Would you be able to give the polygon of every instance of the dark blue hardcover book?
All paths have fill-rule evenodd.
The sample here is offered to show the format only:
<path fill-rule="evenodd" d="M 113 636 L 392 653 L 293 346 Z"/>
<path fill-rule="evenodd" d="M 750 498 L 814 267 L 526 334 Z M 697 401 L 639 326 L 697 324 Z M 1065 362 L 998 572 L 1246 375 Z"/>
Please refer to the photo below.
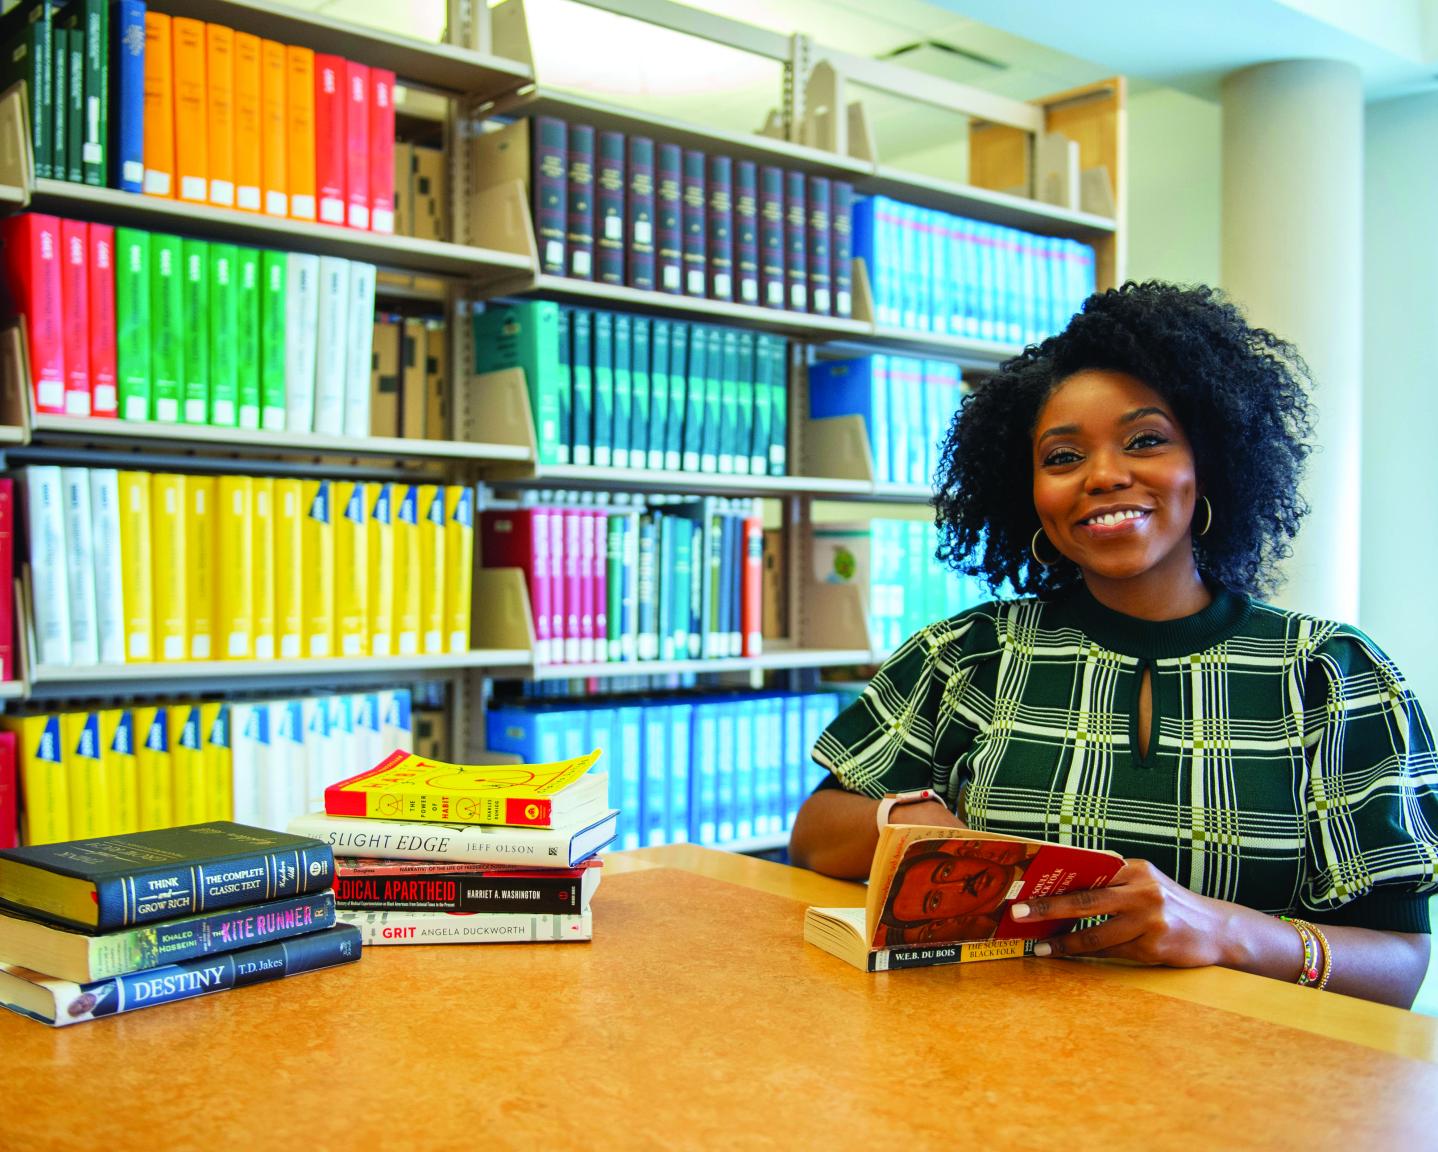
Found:
<path fill-rule="evenodd" d="M 613 460 L 614 394 L 614 314 L 597 310 L 593 315 L 593 461 L 596 467 L 611 467 Z"/>
<path fill-rule="evenodd" d="M 568 275 L 576 279 L 594 280 L 595 206 L 595 130 L 589 125 L 569 124 L 566 131 L 567 206 L 566 215 L 566 244 L 568 255 Z"/>
<path fill-rule="evenodd" d="M 607 284 L 624 285 L 625 279 L 626 235 L 625 231 L 626 141 L 623 133 L 612 131 L 599 132 L 596 206 L 597 280 Z"/>
<path fill-rule="evenodd" d="M 734 170 L 734 212 L 736 295 L 738 302 L 749 305 L 758 305 L 760 301 L 759 255 L 758 168 L 752 161 L 738 161 Z"/>
<path fill-rule="evenodd" d="M 666 455 L 671 387 L 670 381 L 671 337 L 672 326 L 669 320 L 656 318 L 652 324 L 650 385 L 651 389 L 649 434 L 647 454 L 647 467 L 652 470 L 667 469 Z"/>
<path fill-rule="evenodd" d="M 626 314 L 616 314 L 613 319 L 614 329 L 613 354 L 614 398 L 612 432 L 612 462 L 614 467 L 628 469 L 631 465 L 630 440 L 633 415 L 632 338 L 632 317 Z"/>
<path fill-rule="evenodd" d="M 630 467 L 637 469 L 650 467 L 648 457 L 652 399 L 651 364 L 651 320 L 645 317 L 634 317 L 632 335 L 632 384 L 633 402 L 629 441 L 630 455 Z"/>
<path fill-rule="evenodd" d="M 784 172 L 779 167 L 764 166 L 759 172 L 759 223 L 760 301 L 766 307 L 784 308 L 787 295 L 786 279 L 785 195 Z"/>
<path fill-rule="evenodd" d="M 794 311 L 807 311 L 809 307 L 807 254 L 808 242 L 808 222 L 805 174 L 791 171 L 784 174 L 784 216 L 786 307 Z"/>
<path fill-rule="evenodd" d="M 719 411 L 719 428 L 717 438 L 718 471 L 722 473 L 732 474 L 738 471 L 736 458 L 738 451 L 739 360 L 740 334 L 737 329 L 727 328 L 722 330 Z M 747 452 L 744 470 L 747 471 Z"/>
<path fill-rule="evenodd" d="M 0 903 L 36 918 L 95 933 L 208 911 L 326 890 L 332 886 L 334 871 L 331 849 L 317 840 L 225 821 L 214 821 L 195 825 L 11 849 L 0 851 Z"/>
<path fill-rule="evenodd" d="M 734 300 L 734 250 L 733 175 L 731 158 L 723 156 L 710 156 L 708 160 L 708 180 L 707 256 L 709 287 L 708 295 L 713 299 Z"/>
<path fill-rule="evenodd" d="M 831 280 L 832 249 L 831 182 L 826 177 L 810 176 L 807 185 L 807 260 L 810 310 L 818 314 L 828 314 L 832 311 Z"/>
<path fill-rule="evenodd" d="M 698 150 L 685 150 L 683 154 L 682 186 L 683 204 L 683 244 L 684 294 L 701 297 L 707 295 L 707 233 L 706 155 Z"/>
<path fill-rule="evenodd" d="M 571 315 L 571 368 L 573 383 L 573 401 L 570 431 L 573 464 L 588 465 L 593 462 L 594 433 L 593 428 L 594 381 L 593 336 L 594 313 L 587 309 L 574 309 Z"/>
<path fill-rule="evenodd" d="M 723 351 L 724 329 L 713 326 L 704 328 L 705 344 L 705 370 L 703 392 L 702 430 L 700 436 L 700 472 L 713 473 L 718 470 L 719 439 L 722 428 L 722 401 L 724 370 Z"/>
<path fill-rule="evenodd" d="M 655 146 L 653 140 L 646 137 L 629 137 L 628 142 L 628 155 L 626 213 L 626 231 L 628 246 L 625 282 L 633 288 L 652 291 L 656 286 L 656 255 Z"/>
<path fill-rule="evenodd" d="M 833 295 L 833 312 L 835 316 L 847 318 L 852 316 L 852 266 L 853 258 L 851 213 L 853 202 L 853 189 L 850 183 L 835 180 L 832 184 L 831 226 L 832 230 L 831 269 L 831 284 Z"/>
<path fill-rule="evenodd" d="M 658 659 L 659 650 L 658 627 L 658 607 L 656 599 L 656 560 L 657 534 L 656 513 L 647 512 L 639 518 L 637 564 L 637 628 L 638 632 L 637 655 L 639 660 Z"/>
<path fill-rule="evenodd" d="M 571 332 L 572 308 L 561 306 L 558 310 L 558 325 L 557 329 L 558 351 L 557 361 L 559 377 L 556 388 L 558 404 L 557 422 L 558 434 L 556 448 L 557 463 L 562 465 L 570 463 L 573 458 L 572 429 L 573 395 L 572 338 Z"/>
<path fill-rule="evenodd" d="M 143 155 L 145 39 L 145 0 L 115 0 L 111 13 L 111 84 L 109 88 L 109 172 L 115 188 L 139 194 L 143 189 L 144 170 Z"/>
<path fill-rule="evenodd" d="M 315 933 L 182 962 L 84 984 L 57 980 L 0 962 L 0 1005 L 52 1026 L 62 1026 L 197 997 L 357 961 L 362 955 L 361 931 L 353 925 L 337 925 Z"/>
<path fill-rule="evenodd" d="M 684 402 L 682 411 L 681 470 L 695 472 L 700 471 L 700 456 L 702 445 L 705 393 L 705 378 L 707 374 L 707 336 L 704 326 L 692 325 L 687 330 L 687 351 L 684 380 Z M 671 374 L 671 410 L 674 406 L 674 380 Z"/>
<path fill-rule="evenodd" d="M 657 152 L 656 206 L 656 285 L 662 292 L 683 294 L 683 152 L 676 144 L 659 144 Z"/>
<path fill-rule="evenodd" d="M 532 196 L 541 271 L 546 274 L 562 276 L 568 273 L 566 238 L 568 226 L 568 134 L 564 121 L 551 117 L 538 117 L 531 120 L 532 176 Z"/>
<path fill-rule="evenodd" d="M 753 454 L 755 411 L 755 392 L 753 372 L 755 349 L 755 332 L 741 331 L 738 340 L 736 375 L 736 430 L 734 439 L 735 471 L 741 474 L 764 474 L 764 465 Z"/>

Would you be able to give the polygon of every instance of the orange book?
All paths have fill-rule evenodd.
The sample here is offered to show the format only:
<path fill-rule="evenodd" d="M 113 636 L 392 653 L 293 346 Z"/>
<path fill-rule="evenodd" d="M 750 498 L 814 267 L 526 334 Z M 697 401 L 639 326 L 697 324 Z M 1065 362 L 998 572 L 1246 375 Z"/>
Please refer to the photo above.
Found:
<path fill-rule="evenodd" d="M 286 129 L 286 69 L 284 44 L 264 39 L 261 44 L 260 124 L 261 179 L 263 210 L 266 214 L 282 217 L 288 216 L 287 134 Z"/>
<path fill-rule="evenodd" d="M 205 24 L 200 20 L 174 16 L 172 23 L 174 107 L 175 162 L 179 199 L 205 203 L 208 198 L 208 125 L 207 121 Z"/>
<path fill-rule="evenodd" d="M 171 42 L 171 17 L 148 10 L 145 15 L 144 114 L 143 141 L 144 178 L 143 189 L 146 194 L 169 198 L 174 196 L 175 153 L 174 146 L 174 102 Z"/>
<path fill-rule="evenodd" d="M 312 221 L 316 219 L 315 53 L 309 48 L 289 46 L 286 49 L 289 213 L 292 218 Z"/>
<path fill-rule="evenodd" d="M 256 36 L 242 32 L 234 32 L 234 116 L 233 173 L 236 207 L 246 211 L 258 212 L 262 209 L 261 184 L 261 40 Z"/>
<path fill-rule="evenodd" d="M 235 125 L 234 104 L 234 30 L 221 25 L 206 24 L 206 55 L 208 146 L 208 200 L 216 206 L 233 207 L 235 203 L 234 150 Z"/>

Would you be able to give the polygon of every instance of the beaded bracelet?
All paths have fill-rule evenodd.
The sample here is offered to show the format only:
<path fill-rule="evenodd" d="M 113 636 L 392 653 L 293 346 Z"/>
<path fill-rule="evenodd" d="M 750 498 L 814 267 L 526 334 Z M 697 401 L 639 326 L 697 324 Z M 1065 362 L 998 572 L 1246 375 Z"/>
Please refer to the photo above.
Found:
<path fill-rule="evenodd" d="M 1332 951 L 1326 936 L 1320 927 L 1311 923 L 1307 925 L 1316 936 L 1322 948 L 1324 960 L 1321 977 L 1317 986 L 1318 991 L 1324 990 L 1328 984 L 1332 970 Z"/>
<path fill-rule="evenodd" d="M 1315 986 L 1319 990 L 1325 988 L 1331 975 L 1332 962 L 1331 951 L 1326 937 L 1319 928 L 1304 920 L 1283 916 L 1282 920 L 1293 926 L 1300 936 L 1304 949 L 1303 968 L 1296 982 L 1302 986 Z"/>

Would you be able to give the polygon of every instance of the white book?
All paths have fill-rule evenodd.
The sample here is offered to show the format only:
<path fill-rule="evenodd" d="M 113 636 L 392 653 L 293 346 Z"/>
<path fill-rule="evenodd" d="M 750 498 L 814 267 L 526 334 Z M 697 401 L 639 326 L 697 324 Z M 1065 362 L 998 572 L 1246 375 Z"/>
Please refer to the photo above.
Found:
<path fill-rule="evenodd" d="M 339 257 L 320 257 L 319 262 L 318 341 L 313 430 L 321 434 L 337 436 L 344 433 L 348 354 L 347 345 L 351 336 L 348 315 L 350 299 L 350 262 Z"/>
<path fill-rule="evenodd" d="M 347 437 L 365 437 L 371 434 L 371 418 L 370 403 L 376 280 L 376 270 L 374 265 L 356 261 L 350 263 L 347 353 L 343 431 Z"/>
<path fill-rule="evenodd" d="M 495 865 L 571 868 L 610 843 L 615 838 L 618 810 L 548 828 L 529 828 L 492 825 L 457 825 L 332 816 L 317 810 L 290 820 L 287 830 L 292 834 L 307 836 L 328 843 L 337 856 L 389 859 L 415 859 Z"/>
<path fill-rule="evenodd" d="M 380 716 L 380 694 L 375 691 L 352 696 L 352 704 L 355 718 L 356 748 L 355 764 L 362 766 L 378 765 L 384 758 Z"/>
<path fill-rule="evenodd" d="M 359 927 L 364 945 L 455 944 L 586 941 L 592 940 L 592 911 L 586 907 L 580 914 L 479 913 L 458 915 L 447 912 L 409 912 L 336 909 L 336 921 Z"/>
<path fill-rule="evenodd" d="M 400 749 L 410 751 L 413 746 L 413 737 L 410 693 L 408 689 L 383 690 L 379 694 L 380 718 L 381 759 Z"/>
<path fill-rule="evenodd" d="M 262 702 L 233 703 L 231 711 L 231 737 L 232 819 L 237 823 L 264 827 L 265 816 L 261 795 L 261 770 L 269 745 L 269 706 Z"/>
<path fill-rule="evenodd" d="M 324 788 L 335 767 L 331 758 L 328 701 L 323 697 L 306 697 L 301 702 L 303 721 L 303 752 L 305 767 L 305 799 L 302 811 L 323 805 Z"/>
<path fill-rule="evenodd" d="M 36 657 L 40 664 L 64 666 L 71 663 L 71 643 L 64 504 L 61 468 L 57 466 L 30 466 L 23 475 L 27 511 Z"/>
<path fill-rule="evenodd" d="M 95 579 L 95 554 L 88 469 L 64 467 L 62 473 L 67 582 L 69 599 L 70 661 L 75 667 L 99 663 L 99 647 Z"/>
<path fill-rule="evenodd" d="M 94 551 L 96 604 L 100 663 L 125 663 L 125 622 L 120 533 L 118 475 L 115 469 L 94 469 L 89 471 Z"/>
<path fill-rule="evenodd" d="M 328 710 L 328 729 L 329 739 L 323 788 L 353 775 L 356 767 L 364 763 L 356 759 L 355 750 L 358 742 L 354 722 L 353 697 L 345 694 L 336 694 L 325 698 Z"/>
<path fill-rule="evenodd" d="M 286 430 L 308 432 L 314 429 L 320 293 L 319 289 L 320 257 L 300 253 L 288 253 L 286 267 L 286 320 L 285 335 L 286 357 Z"/>

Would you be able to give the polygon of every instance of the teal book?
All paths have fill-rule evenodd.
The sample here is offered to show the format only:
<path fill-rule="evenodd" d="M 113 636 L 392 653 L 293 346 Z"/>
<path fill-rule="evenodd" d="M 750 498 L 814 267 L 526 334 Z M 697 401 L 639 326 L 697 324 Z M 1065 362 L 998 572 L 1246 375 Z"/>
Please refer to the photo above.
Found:
<path fill-rule="evenodd" d="M 651 331 L 650 399 L 647 467 L 652 471 L 666 468 L 667 423 L 670 404 L 670 356 L 671 324 L 668 320 L 654 319 Z"/>
<path fill-rule="evenodd" d="M 152 419 L 166 423 L 180 423 L 186 342 L 183 243 L 178 236 L 157 233 L 151 235 L 151 265 L 152 285 L 151 308 L 152 330 L 151 356 L 152 364 Z"/>
<path fill-rule="evenodd" d="M 571 364 L 573 387 L 573 400 L 570 437 L 573 450 L 573 464 L 588 465 L 593 462 L 593 405 L 594 401 L 593 336 L 594 313 L 587 309 L 575 309 L 572 315 L 572 345 Z"/>
<path fill-rule="evenodd" d="M 227 427 L 237 427 L 239 401 L 238 388 L 239 332 L 237 269 L 238 253 L 234 245 L 213 243 L 208 250 L 208 274 L 210 358 L 209 424 Z"/>
<path fill-rule="evenodd" d="M 145 231 L 118 227 L 115 234 L 115 305 L 118 406 L 120 417 L 125 420 L 144 421 L 152 417 L 151 350 L 152 335 L 151 234 Z"/>
<path fill-rule="evenodd" d="M 684 431 L 688 408 L 688 373 L 691 326 L 675 321 L 671 327 L 669 386 L 669 410 L 666 424 L 665 469 L 675 471 L 684 469 Z M 696 441 L 694 464 L 697 468 L 697 445 Z M 703 344 L 700 340 L 699 344 L 701 361 Z"/>
<path fill-rule="evenodd" d="M 563 433 L 559 423 L 559 304 L 548 301 L 525 301 L 511 304 L 490 305 L 473 317 L 476 354 L 475 371 L 480 374 L 513 368 L 523 369 L 533 416 L 540 465 L 559 464 L 559 446 Z"/>
<path fill-rule="evenodd" d="M 613 317 L 614 325 L 613 359 L 614 399 L 612 431 L 612 461 L 614 467 L 628 469 L 631 465 L 630 445 L 633 410 L 632 346 L 633 322 L 631 315 L 617 314 Z"/>
<path fill-rule="evenodd" d="M 748 364 L 744 369 L 751 383 L 752 401 L 752 422 L 750 434 L 750 470 L 753 475 L 770 475 L 770 446 L 772 423 L 771 407 L 772 399 L 768 383 L 767 364 L 767 353 L 762 336 L 755 334 L 749 338 Z"/>
<path fill-rule="evenodd" d="M 241 247 L 236 250 L 235 281 L 236 313 L 236 422 L 240 428 L 257 429 L 261 427 L 261 378 L 262 360 L 261 321 L 262 312 L 261 255 L 257 249 Z"/>
<path fill-rule="evenodd" d="M 561 306 L 558 317 L 558 378 L 557 391 L 558 415 L 557 419 L 558 439 L 556 447 L 557 463 L 564 465 L 571 463 L 573 456 L 572 432 L 573 416 L 573 364 L 572 308 Z"/>
<path fill-rule="evenodd" d="M 682 470 L 689 472 L 700 471 L 705 409 L 705 401 L 708 354 L 707 329 L 696 324 L 688 329 L 688 345 L 684 376 L 684 404 L 682 412 Z M 673 388 L 673 379 L 671 374 L 671 393 Z"/>
<path fill-rule="evenodd" d="M 287 417 L 286 382 L 287 296 L 287 253 L 265 249 L 260 256 L 260 340 L 259 379 L 261 426 L 266 430 L 285 431 Z"/>
<path fill-rule="evenodd" d="M 737 473 L 739 384 L 739 332 L 735 329 L 723 329 L 722 334 L 722 352 L 720 378 L 720 413 L 717 449 L 718 471 L 724 474 Z"/>
<path fill-rule="evenodd" d="M 183 242 L 183 319 L 184 329 L 183 384 L 183 422 L 190 424 L 208 424 L 210 412 L 210 372 L 209 243 L 187 237 Z"/>
<path fill-rule="evenodd" d="M 700 470 L 708 475 L 718 471 L 719 438 L 722 429 L 723 351 L 725 330 L 710 326 L 705 331 L 706 344 L 702 426 L 700 454 Z"/>
<path fill-rule="evenodd" d="M 596 467 L 610 467 L 613 462 L 614 369 L 613 353 L 614 339 L 614 314 L 600 311 L 594 313 L 593 360 L 594 397 L 593 450 L 593 461 Z"/>
<path fill-rule="evenodd" d="M 735 449 L 735 472 L 742 474 L 763 474 L 764 470 L 762 463 L 755 467 L 756 461 L 752 454 L 754 431 L 754 409 L 755 392 L 753 374 L 755 347 L 755 333 L 748 331 L 739 332 L 739 342 L 735 377 L 737 395 Z"/>
<path fill-rule="evenodd" d="M 651 367 L 651 321 L 644 317 L 635 317 L 633 321 L 632 340 L 632 387 L 633 403 L 629 446 L 630 452 L 630 467 L 637 469 L 648 468 L 648 450 L 652 400 Z"/>
<path fill-rule="evenodd" d="M 788 399 L 787 376 L 788 362 L 787 343 L 783 338 L 767 334 L 760 334 L 756 337 L 758 345 L 766 354 L 757 358 L 765 365 L 765 373 L 770 399 L 769 475 L 787 475 L 787 445 Z"/>

